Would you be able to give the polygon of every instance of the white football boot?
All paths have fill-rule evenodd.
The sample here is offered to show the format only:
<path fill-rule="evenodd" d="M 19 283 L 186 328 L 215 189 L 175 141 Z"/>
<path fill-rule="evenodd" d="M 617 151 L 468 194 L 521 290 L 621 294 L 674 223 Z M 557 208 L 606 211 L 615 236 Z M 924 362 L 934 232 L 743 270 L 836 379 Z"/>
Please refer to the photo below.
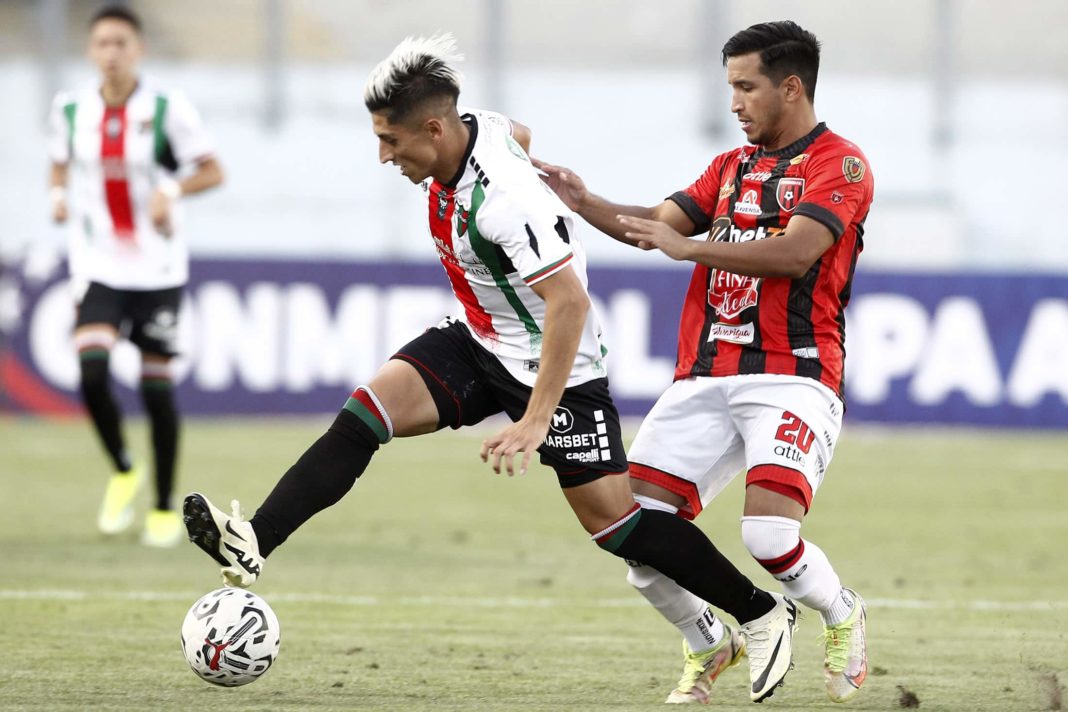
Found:
<path fill-rule="evenodd" d="M 222 566 L 222 578 L 226 586 L 246 588 L 256 581 L 262 569 L 265 560 L 259 553 L 256 537 L 251 524 L 242 520 L 238 500 L 231 501 L 232 515 L 228 515 L 213 505 L 200 493 L 192 493 L 185 498 L 183 505 L 183 518 L 189 539 Z"/>
<path fill-rule="evenodd" d="M 745 642 L 750 664 L 751 690 L 751 701 L 760 702 L 772 695 L 777 687 L 783 684 L 786 675 L 792 667 L 792 647 L 793 635 L 797 627 L 798 609 L 792 600 L 777 593 L 769 593 L 776 601 L 775 607 L 763 616 L 739 627 Z"/>

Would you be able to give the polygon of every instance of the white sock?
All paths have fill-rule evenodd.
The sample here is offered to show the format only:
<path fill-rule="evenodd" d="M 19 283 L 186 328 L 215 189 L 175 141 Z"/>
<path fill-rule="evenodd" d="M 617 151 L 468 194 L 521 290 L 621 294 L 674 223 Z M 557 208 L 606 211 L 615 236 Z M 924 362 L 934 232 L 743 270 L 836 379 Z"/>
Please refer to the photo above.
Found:
<path fill-rule="evenodd" d="M 779 581 L 788 596 L 817 611 L 825 618 L 828 611 L 841 602 L 842 587 L 840 580 L 823 551 L 815 544 L 800 537 L 800 522 L 789 518 L 772 516 L 742 516 L 742 538 L 747 548 L 757 561 Z"/>
<path fill-rule="evenodd" d="M 663 617 L 677 627 L 693 652 L 703 652 L 714 647 L 723 639 L 725 632 L 723 624 L 703 600 L 681 587 L 673 580 L 653 568 L 646 566 L 630 566 L 627 580 L 660 612 Z M 635 499 L 643 508 L 677 514 L 678 508 L 656 499 L 641 495 L 635 495 Z"/>
<path fill-rule="evenodd" d="M 855 606 L 855 599 L 848 589 L 842 588 L 832 604 L 826 611 L 821 611 L 820 614 L 825 626 L 837 625 L 845 621 L 851 614 Z"/>
<path fill-rule="evenodd" d="M 694 652 L 702 652 L 713 648 L 723 639 L 725 631 L 722 623 L 709 608 L 706 602 L 683 588 L 671 579 L 651 566 L 629 566 L 627 579 L 667 621 L 676 626 Z"/>

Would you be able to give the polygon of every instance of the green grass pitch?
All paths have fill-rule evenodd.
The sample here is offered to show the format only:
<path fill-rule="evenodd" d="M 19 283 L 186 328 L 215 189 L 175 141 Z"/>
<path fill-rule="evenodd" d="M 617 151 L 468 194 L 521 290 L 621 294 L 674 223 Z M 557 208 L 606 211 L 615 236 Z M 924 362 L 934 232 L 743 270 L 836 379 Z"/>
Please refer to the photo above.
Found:
<path fill-rule="evenodd" d="M 225 690 L 202 683 L 188 670 L 178 647 L 179 624 L 192 601 L 219 584 L 215 564 L 190 544 L 159 552 L 139 546 L 135 534 L 106 542 L 94 531 L 95 513 L 106 475 L 103 458 L 84 421 L 55 423 L 0 419 L 0 710 L 658 710 L 681 669 L 679 638 L 625 582 L 625 565 L 592 545 L 569 511 L 551 472 L 538 466 L 522 479 L 495 475 L 477 459 L 480 431 L 447 432 L 385 446 L 348 498 L 313 520 L 272 556 L 255 590 L 271 602 L 282 623 L 282 647 L 276 667 L 252 686 Z M 824 548 L 846 582 L 869 599 L 870 677 L 858 700 L 842 707 L 829 702 L 823 690 L 818 616 L 808 612 L 795 639 L 795 669 L 762 710 L 885 710 L 918 705 L 921 710 L 1061 710 L 1068 673 L 1068 447 L 1064 434 L 852 429 L 847 429 L 803 533 Z M 189 422 L 184 430 L 179 491 L 201 490 L 220 504 L 239 497 L 249 513 L 328 421 L 204 420 Z M 698 520 L 722 550 L 761 586 L 776 585 L 742 549 L 738 525 L 743 483 L 738 479 Z M 744 665 L 725 674 L 713 694 L 717 710 L 751 710 Z M 144 453 L 145 427 L 135 423 L 129 440 Z"/>

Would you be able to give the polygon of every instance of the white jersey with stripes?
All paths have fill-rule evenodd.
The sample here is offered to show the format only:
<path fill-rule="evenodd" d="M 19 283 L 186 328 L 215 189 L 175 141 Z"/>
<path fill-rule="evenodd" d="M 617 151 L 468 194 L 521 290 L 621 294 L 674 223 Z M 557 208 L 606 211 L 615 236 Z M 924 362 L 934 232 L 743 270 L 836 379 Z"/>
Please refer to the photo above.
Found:
<path fill-rule="evenodd" d="M 430 232 L 453 289 L 464 310 L 462 318 L 478 341 L 499 359 L 512 375 L 525 385 L 533 385 L 540 362 L 546 305 L 530 286 L 565 269 L 572 269 L 586 288 L 585 254 L 575 236 L 573 214 L 540 179 L 524 151 L 512 137 L 510 120 L 494 112 L 460 108 L 461 117 L 470 129 L 470 139 L 459 172 L 445 185 L 436 179 L 422 184 L 427 193 Z M 568 388 L 606 375 L 605 353 L 598 318 L 592 307 L 587 315 Z"/>
<path fill-rule="evenodd" d="M 151 79 L 141 76 L 135 90 L 122 107 L 105 106 L 98 82 L 93 81 L 74 91 L 57 93 L 51 109 L 49 151 L 52 162 L 68 166 L 69 258 L 71 276 L 77 285 L 95 281 L 116 289 L 153 290 L 184 285 L 188 277 L 188 249 L 182 233 L 182 217 L 179 204 L 171 205 L 172 234 L 165 236 L 156 231 L 149 217 L 149 201 L 161 178 L 174 176 L 179 169 L 213 156 L 215 148 L 192 104 L 180 93 L 159 88 Z"/>

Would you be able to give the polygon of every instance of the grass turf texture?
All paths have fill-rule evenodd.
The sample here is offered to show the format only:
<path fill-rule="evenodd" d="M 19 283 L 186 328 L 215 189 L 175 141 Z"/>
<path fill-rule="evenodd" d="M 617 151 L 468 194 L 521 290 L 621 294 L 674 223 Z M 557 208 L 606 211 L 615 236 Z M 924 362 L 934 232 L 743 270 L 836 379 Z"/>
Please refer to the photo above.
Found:
<path fill-rule="evenodd" d="M 202 683 L 189 671 L 179 651 L 178 632 L 185 611 L 201 594 L 219 585 L 216 565 L 190 544 L 163 551 L 141 547 L 135 534 L 105 541 L 93 527 L 107 472 L 87 423 L 3 420 L 0 456 L 0 709 L 481 710 L 658 710 L 681 670 L 679 637 L 624 581 L 624 565 L 592 544 L 571 515 L 550 471 L 537 466 L 523 479 L 495 475 L 477 459 L 478 431 L 450 432 L 389 444 L 346 500 L 310 522 L 271 558 L 255 590 L 271 603 L 282 623 L 282 648 L 276 667 L 252 686 L 225 690 Z M 795 669 L 765 707 L 787 710 L 847 709 L 1002 710 L 1061 710 L 1068 673 L 1068 525 L 1064 435 L 983 432 L 847 429 L 803 533 L 826 550 L 846 583 L 868 598 L 871 672 L 863 693 L 845 708 L 828 701 L 823 690 L 818 615 L 808 611 L 795 642 Z M 188 422 L 183 437 L 179 492 L 201 490 L 223 507 L 236 496 L 249 513 L 328 421 L 221 421 Z M 698 520 L 714 541 L 761 586 L 776 585 L 742 549 L 738 528 L 742 491 L 740 478 Z M 751 710 L 745 662 L 717 682 L 712 703 L 720 710 Z M 136 446 L 146 441 L 143 425 L 134 424 L 129 439 Z"/>

